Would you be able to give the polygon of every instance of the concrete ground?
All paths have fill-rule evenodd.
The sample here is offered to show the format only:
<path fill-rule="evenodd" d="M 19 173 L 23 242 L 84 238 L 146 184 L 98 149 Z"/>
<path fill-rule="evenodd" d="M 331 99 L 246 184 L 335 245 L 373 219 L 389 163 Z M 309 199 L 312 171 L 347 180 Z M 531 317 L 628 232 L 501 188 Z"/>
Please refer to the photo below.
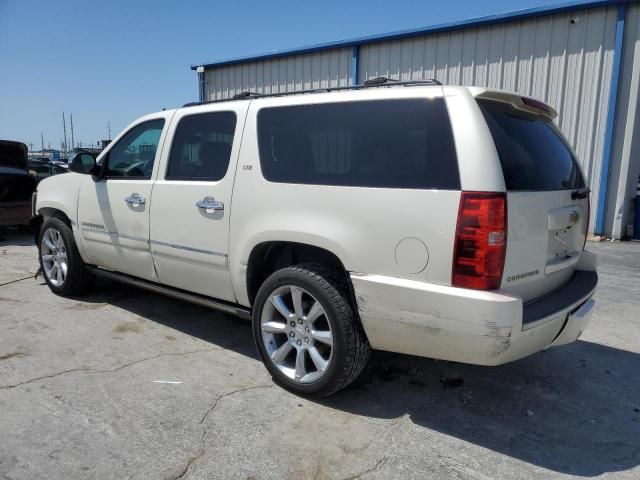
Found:
<path fill-rule="evenodd" d="M 417 478 L 504 478 L 517 479 L 585 477 L 640 479 L 640 244 L 622 243 L 589 244 L 589 248 L 599 254 L 601 278 L 597 309 L 591 325 L 580 341 L 499 368 L 478 367 L 377 352 L 360 381 L 332 398 L 315 402 L 299 398 L 275 387 L 256 355 L 247 322 L 115 283 L 99 282 L 93 294 L 81 299 L 64 299 L 51 294 L 41 278 L 34 280 L 36 250 L 28 236 L 9 231 L 0 245 L 0 479 L 105 479 L 146 478 L 150 479 Z"/>

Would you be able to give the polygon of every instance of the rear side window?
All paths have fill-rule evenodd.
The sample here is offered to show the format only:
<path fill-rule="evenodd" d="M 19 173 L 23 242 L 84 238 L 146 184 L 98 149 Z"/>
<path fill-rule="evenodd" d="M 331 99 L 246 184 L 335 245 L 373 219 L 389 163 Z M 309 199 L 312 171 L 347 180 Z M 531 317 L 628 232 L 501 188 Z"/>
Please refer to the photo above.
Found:
<path fill-rule="evenodd" d="M 216 181 L 222 179 L 226 174 L 230 160 L 236 124 L 236 114 L 232 112 L 214 112 L 187 116 L 181 119 L 177 127 L 172 146 L 167 171 L 165 176 L 166 180 L 201 180 Z"/>
<path fill-rule="evenodd" d="M 444 100 L 440 98 L 364 101 L 266 108 L 258 113 L 258 135 L 261 166 L 266 179 L 273 182 L 367 187 L 427 189 L 432 188 L 458 190 L 460 185 L 454 142 Z"/>
<path fill-rule="evenodd" d="M 545 191 L 584 188 L 585 182 L 577 162 L 570 148 L 554 124 L 544 118 L 522 112 L 502 103 L 494 101 L 478 101 L 492 135 L 501 163 L 507 190 L 534 191 Z"/>

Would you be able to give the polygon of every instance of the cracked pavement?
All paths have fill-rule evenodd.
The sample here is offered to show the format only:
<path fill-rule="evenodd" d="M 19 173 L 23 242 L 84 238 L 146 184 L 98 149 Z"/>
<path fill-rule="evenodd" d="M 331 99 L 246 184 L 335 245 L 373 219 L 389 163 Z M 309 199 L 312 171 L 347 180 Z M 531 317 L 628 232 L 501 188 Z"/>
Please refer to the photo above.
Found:
<path fill-rule="evenodd" d="M 596 313 L 584 337 L 573 345 L 549 350 L 503 367 L 485 368 L 377 352 L 360 381 L 336 396 L 316 402 L 296 397 L 273 385 L 255 352 L 248 322 L 112 282 L 98 282 L 93 293 L 80 299 L 54 297 L 41 279 L 34 279 L 36 251 L 28 236 L 10 232 L 0 244 L 0 479 L 231 479 L 511 478 L 515 479 L 596 477 L 634 479 L 640 476 L 640 244 L 589 244 L 599 256 L 601 280 Z M 456 388 L 446 388 L 442 379 L 455 379 Z"/>

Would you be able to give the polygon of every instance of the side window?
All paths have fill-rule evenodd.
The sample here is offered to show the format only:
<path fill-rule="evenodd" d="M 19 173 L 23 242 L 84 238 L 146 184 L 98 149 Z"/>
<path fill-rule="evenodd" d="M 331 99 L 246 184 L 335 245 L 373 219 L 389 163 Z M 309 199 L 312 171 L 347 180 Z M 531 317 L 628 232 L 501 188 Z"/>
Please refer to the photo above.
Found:
<path fill-rule="evenodd" d="M 273 182 L 364 187 L 459 190 L 460 184 L 455 147 L 447 110 L 443 98 L 362 101 L 266 108 L 258 112 L 258 135 L 260 159 L 263 174 L 266 179 Z"/>
<path fill-rule="evenodd" d="M 236 124 L 236 114 L 232 112 L 214 112 L 187 116 L 181 119 L 176 129 L 165 177 L 168 180 L 199 180 L 216 181 L 222 179 L 225 175 L 229 165 Z"/>
<path fill-rule="evenodd" d="M 108 155 L 106 178 L 125 178 L 150 179 L 159 142 L 165 119 L 158 119 L 142 123 L 129 131 L 113 146 Z"/>

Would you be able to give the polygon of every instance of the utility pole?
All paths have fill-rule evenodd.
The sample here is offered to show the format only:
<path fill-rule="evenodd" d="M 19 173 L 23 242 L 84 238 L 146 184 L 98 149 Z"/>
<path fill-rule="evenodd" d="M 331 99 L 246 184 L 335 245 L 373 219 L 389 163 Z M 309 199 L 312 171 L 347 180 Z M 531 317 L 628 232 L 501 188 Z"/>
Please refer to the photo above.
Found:
<path fill-rule="evenodd" d="M 108 121 L 108 126 L 107 124 L 108 130 L 108 140 L 111 140 L 111 134 L 110 121 Z"/>
<path fill-rule="evenodd" d="M 33 142 L 29 143 L 29 151 L 33 151 L 33 143 L 31 143 Z"/>
<path fill-rule="evenodd" d="M 63 113 L 62 111 L 63 123 L 64 139 L 63 148 L 62 148 L 65 155 L 66 155 L 67 151 L 67 139 L 66 124 L 64 111 Z"/>
<path fill-rule="evenodd" d="M 70 114 L 71 132 L 71 136 L 72 150 L 75 149 L 74 133 L 73 118 L 72 113 Z"/>
<path fill-rule="evenodd" d="M 41 152 L 44 152 L 44 145 L 43 134 L 41 131 Z"/>

